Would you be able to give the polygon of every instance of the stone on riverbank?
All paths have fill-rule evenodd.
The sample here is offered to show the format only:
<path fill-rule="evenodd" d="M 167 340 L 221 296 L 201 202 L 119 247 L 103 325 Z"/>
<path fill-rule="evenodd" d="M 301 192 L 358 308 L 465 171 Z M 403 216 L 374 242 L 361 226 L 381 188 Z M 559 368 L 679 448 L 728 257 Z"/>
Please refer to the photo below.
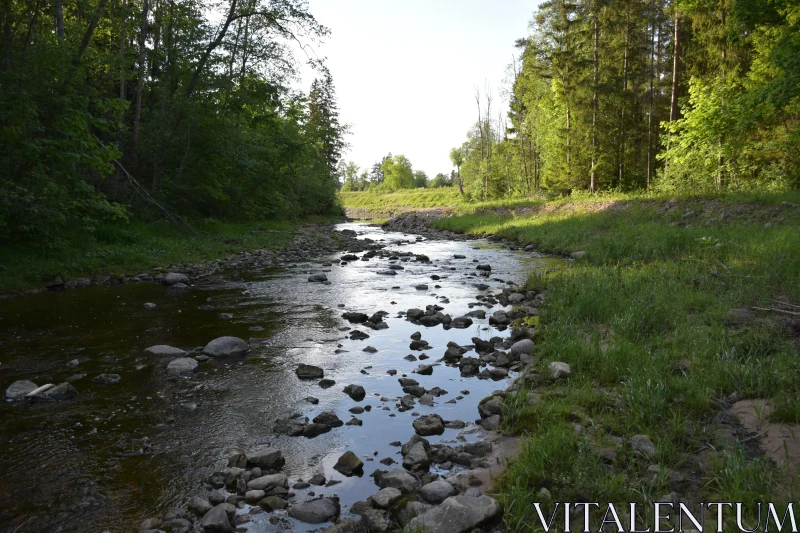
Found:
<path fill-rule="evenodd" d="M 350 396 L 354 401 L 360 402 L 365 398 L 366 394 L 365 390 L 363 386 L 351 384 L 343 388 L 343 392 Z"/>
<path fill-rule="evenodd" d="M 425 513 L 414 518 L 409 522 L 406 529 L 410 531 L 416 531 L 428 533 L 468 533 L 480 526 L 500 517 L 502 509 L 499 503 L 491 497 L 483 495 L 476 497 L 462 495 L 449 497 L 441 505 L 430 510 Z"/>
<path fill-rule="evenodd" d="M 94 383 L 99 384 L 106 385 L 119 383 L 121 381 L 121 377 L 117 374 L 101 374 L 92 379 Z"/>
<path fill-rule="evenodd" d="M 215 533 L 231 533 L 233 530 L 228 515 L 229 507 L 234 507 L 230 504 L 222 503 L 215 506 L 203 516 L 201 523 L 204 532 Z"/>
<path fill-rule="evenodd" d="M 71 384 L 65 382 L 29 396 L 32 401 L 54 402 L 67 400 L 77 396 L 78 392 Z"/>
<path fill-rule="evenodd" d="M 377 481 L 378 485 L 382 488 L 392 487 L 407 493 L 416 491 L 419 488 L 420 484 L 419 480 L 405 470 L 400 468 L 397 468 L 382 474 Z"/>
<path fill-rule="evenodd" d="M 190 282 L 189 278 L 185 274 L 170 272 L 164 276 L 163 280 L 165 284 L 171 286 L 179 283 L 186 284 Z"/>
<path fill-rule="evenodd" d="M 422 487 L 420 491 L 420 496 L 427 502 L 433 504 L 440 504 L 448 498 L 456 494 L 456 490 L 451 484 L 444 480 L 436 480 Z"/>
<path fill-rule="evenodd" d="M 259 477 L 251 480 L 247 482 L 246 486 L 248 490 L 263 490 L 267 492 L 274 488 L 288 488 L 289 485 L 287 476 L 280 474 L 272 474 Z"/>

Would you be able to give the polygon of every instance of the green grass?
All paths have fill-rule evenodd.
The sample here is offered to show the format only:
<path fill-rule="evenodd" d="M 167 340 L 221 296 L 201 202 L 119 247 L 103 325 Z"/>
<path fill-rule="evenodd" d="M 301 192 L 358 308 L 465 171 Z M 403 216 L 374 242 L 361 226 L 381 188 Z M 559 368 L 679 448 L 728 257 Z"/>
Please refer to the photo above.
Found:
<path fill-rule="evenodd" d="M 735 390 L 741 398 L 766 398 L 777 404 L 772 420 L 800 424 L 800 355 L 786 324 L 771 313 L 741 328 L 725 323 L 729 309 L 754 306 L 771 307 L 772 298 L 800 305 L 800 208 L 780 205 L 785 200 L 797 202 L 798 194 L 682 199 L 677 208 L 662 210 L 664 202 L 649 198 L 615 197 L 616 208 L 594 209 L 597 198 L 567 205 L 562 199 L 540 206 L 538 213 L 467 206 L 461 215 L 435 223 L 442 228 L 484 235 L 499 235 L 524 243 L 535 243 L 540 251 L 563 254 L 583 250 L 588 254 L 566 269 L 530 276 L 528 288 L 547 291 L 536 335 L 536 369 L 543 378 L 536 391 L 542 399 L 532 405 L 525 389 L 509 398 L 506 429 L 529 437 L 521 457 L 506 471 L 498 487 L 508 512 L 508 531 L 531 531 L 538 522 L 530 502 L 540 500 L 539 489 L 548 488 L 554 501 L 649 502 L 675 490 L 689 501 L 784 501 L 797 495 L 798 472 L 783 472 L 767 460 L 747 458 L 743 451 L 719 441 L 714 431 L 721 401 Z M 657 448 L 652 462 L 634 455 L 626 441 L 637 433 L 649 435 Z M 671 487 L 665 474 L 648 480 L 642 476 L 650 463 L 682 473 L 687 481 Z M 548 362 L 565 361 L 574 370 L 569 380 L 553 383 L 546 379 Z M 604 465 L 593 449 L 620 445 L 615 463 Z M 697 452 L 704 448 L 718 450 L 710 465 L 697 467 Z M 684 218 L 687 209 L 702 210 Z"/>
<path fill-rule="evenodd" d="M 9 293 L 38 287 L 57 276 L 67 280 L 82 276 L 136 274 L 149 271 L 154 267 L 189 263 L 223 257 L 231 253 L 258 248 L 277 248 L 287 245 L 297 224 L 290 222 L 228 223 L 208 221 L 195 223 L 196 234 L 186 233 L 165 222 L 149 225 L 135 220 L 129 223 L 121 222 L 98 227 L 92 235 L 82 234 L 63 235 L 56 241 L 31 243 L 0 248 L 0 293 Z"/>
<path fill-rule="evenodd" d="M 367 191 L 359 192 L 344 192 L 339 194 L 339 200 L 344 208 L 360 208 L 378 212 L 386 212 L 406 208 L 425 208 L 452 207 L 465 203 L 457 188 L 434 188 L 432 189 L 421 189 L 405 190 L 389 193 L 383 193 Z"/>

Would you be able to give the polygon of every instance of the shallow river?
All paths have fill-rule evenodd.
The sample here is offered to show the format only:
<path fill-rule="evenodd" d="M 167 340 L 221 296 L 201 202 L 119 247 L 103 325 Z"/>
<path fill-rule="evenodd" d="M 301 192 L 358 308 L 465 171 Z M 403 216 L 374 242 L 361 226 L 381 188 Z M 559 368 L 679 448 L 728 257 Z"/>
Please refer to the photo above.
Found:
<path fill-rule="evenodd" d="M 457 242 L 424 240 L 351 222 L 338 226 L 387 245 L 387 249 L 429 255 L 431 263 L 406 262 L 396 277 L 377 275 L 389 262 L 379 258 L 339 266 L 338 256 L 266 270 L 228 271 L 182 292 L 151 283 L 100 286 L 38 295 L 0 302 L 0 387 L 4 390 L 13 381 L 26 378 L 40 385 L 70 380 L 80 394 L 74 399 L 54 404 L 2 403 L 0 409 L 0 532 L 131 532 L 143 518 L 155 516 L 209 490 L 203 480 L 226 465 L 232 450 L 268 444 L 283 451 L 290 483 L 319 473 L 343 482 L 330 487 L 311 487 L 317 495 L 339 495 L 343 508 L 378 491 L 369 475 L 386 456 L 403 461 L 392 441 L 406 441 L 413 435 L 412 412 L 474 422 L 479 400 L 508 383 L 460 377 L 458 369 L 437 365 L 430 377 L 410 373 L 421 363 L 408 361 L 410 335 L 419 330 L 430 345 L 428 364 L 440 359 L 449 340 L 466 346 L 472 337 L 506 336 L 479 319 L 469 329 L 424 328 L 398 316 L 396 312 L 437 303 L 453 318 L 465 314 L 476 301 L 477 283 L 487 283 L 493 292 L 511 282 L 522 283 L 530 270 L 550 268 L 554 260 L 504 249 L 484 241 Z M 204 361 L 190 379 L 166 379 L 165 363 L 143 356 L 143 348 L 160 343 L 190 350 L 224 334 L 251 340 L 251 351 L 245 358 Z M 311 418 L 323 410 L 333 410 L 346 422 L 354 405 L 374 407 L 359 416 L 364 426 L 344 426 L 312 439 L 272 435 L 274 420 L 299 412 Z M 419 404 L 412 411 L 398 412 L 396 399 L 403 394 L 397 378 L 406 373 L 427 388 L 438 386 L 448 390 L 431 408 Z M 349 324 L 340 317 L 343 311 L 373 312 L 386 310 L 388 329 L 377 331 Z M 346 478 L 331 468 L 346 449 L 365 460 L 364 477 Z M 319 366 L 338 384 L 326 390 L 313 381 L 299 381 L 294 372 L 299 363 Z M 264 512 L 244 526 L 254 533 L 275 531 Z M 368 397 L 357 404 L 341 390 L 350 383 L 364 385 Z M 448 429 L 430 442 L 452 441 L 460 434 L 469 441 L 476 437 L 468 430 Z M 147 436 L 153 445 L 150 453 L 134 456 L 131 441 Z M 101 373 L 119 373 L 122 382 L 111 385 L 94 384 L 92 378 Z M 368 333 L 371 338 L 352 342 L 340 328 L 352 326 Z M 475 278 L 475 260 L 493 265 L 491 278 Z M 326 272 L 331 285 L 307 282 L 309 272 Z M 454 404 L 445 404 L 464 390 L 471 392 Z M 297 531 L 311 528 L 286 518 Z M 80 359 L 78 368 L 66 368 L 67 361 Z M 318 406 L 306 402 L 308 395 L 320 399 Z M 366 346 L 376 347 L 378 353 L 363 352 Z M 220 313 L 231 313 L 233 319 L 219 319 Z M 428 291 L 414 289 L 426 282 Z"/>

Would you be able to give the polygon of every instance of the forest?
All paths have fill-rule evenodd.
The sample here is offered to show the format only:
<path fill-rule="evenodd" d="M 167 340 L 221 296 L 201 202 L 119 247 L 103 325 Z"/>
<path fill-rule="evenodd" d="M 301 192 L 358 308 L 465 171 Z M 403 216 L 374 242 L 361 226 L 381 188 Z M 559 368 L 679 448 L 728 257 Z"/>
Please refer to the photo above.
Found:
<path fill-rule="evenodd" d="M 295 90 L 300 65 L 297 50 L 329 35 L 301 0 L 235 0 L 213 3 L 197 0 L 3 0 L 0 13 L 0 243 L 49 241 L 66 231 L 92 234 L 101 226 L 134 217 L 146 221 L 169 220 L 181 225 L 185 219 L 260 220 L 328 213 L 336 208 L 336 166 L 345 145 L 346 126 L 340 123 L 333 80 L 321 59 L 300 56 L 314 67 L 316 76 L 307 93 Z"/>
<path fill-rule="evenodd" d="M 516 42 L 520 57 L 510 66 L 512 82 L 506 91 L 510 104 L 509 116 L 495 115 L 490 91 L 475 89 L 477 119 L 465 142 L 451 151 L 451 160 L 458 170 L 456 180 L 466 195 L 475 200 L 529 195 L 542 188 L 558 192 L 587 191 L 719 192 L 749 190 L 782 190 L 800 187 L 800 3 L 787 0 L 551 0 L 540 5 L 532 20 L 530 36 Z"/>

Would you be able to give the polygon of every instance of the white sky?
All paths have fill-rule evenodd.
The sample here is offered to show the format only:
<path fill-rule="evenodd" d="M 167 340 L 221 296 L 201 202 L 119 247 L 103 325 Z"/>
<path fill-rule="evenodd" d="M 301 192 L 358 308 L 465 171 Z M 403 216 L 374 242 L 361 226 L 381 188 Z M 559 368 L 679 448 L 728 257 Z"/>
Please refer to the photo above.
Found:
<path fill-rule="evenodd" d="M 495 119 L 502 105 L 504 117 L 507 104 L 499 95 L 506 70 L 516 52 L 512 44 L 518 38 L 527 36 L 528 23 L 538 2 L 534 0 L 308 0 L 309 10 L 319 22 L 331 29 L 331 35 L 316 51 L 317 57 L 326 57 L 337 93 L 341 121 L 352 125 L 351 147 L 345 156 L 365 170 L 388 153 L 407 155 L 415 170 L 424 170 L 431 179 L 437 172 L 450 172 L 449 150 L 465 141 L 467 131 L 477 120 L 475 86 L 483 90 L 488 81 L 495 95 L 492 114 Z M 309 71 L 304 74 L 303 85 L 306 92 L 314 75 Z"/>

